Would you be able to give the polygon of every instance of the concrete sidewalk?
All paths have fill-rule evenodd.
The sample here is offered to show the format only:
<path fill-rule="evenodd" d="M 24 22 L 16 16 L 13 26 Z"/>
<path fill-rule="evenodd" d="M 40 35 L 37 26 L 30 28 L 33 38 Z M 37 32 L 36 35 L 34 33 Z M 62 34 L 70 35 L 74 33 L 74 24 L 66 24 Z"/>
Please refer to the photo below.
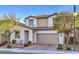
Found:
<path fill-rule="evenodd" d="M 79 52 L 69 51 L 64 52 L 66 51 L 60 51 L 48 50 L 28 50 L 24 49 L 12 48 L 8 49 L 10 48 L 0 48 L 0 51 L 3 51 L 5 55 L 5 52 L 9 53 L 8 52 L 10 53 L 8 54 L 13 54 L 11 53 L 16 54 L 16 53 L 19 54 L 19 53 L 22 54 L 20 53 L 25 54 L 30 54 L 28 53 L 33 54 L 79 54 Z"/>

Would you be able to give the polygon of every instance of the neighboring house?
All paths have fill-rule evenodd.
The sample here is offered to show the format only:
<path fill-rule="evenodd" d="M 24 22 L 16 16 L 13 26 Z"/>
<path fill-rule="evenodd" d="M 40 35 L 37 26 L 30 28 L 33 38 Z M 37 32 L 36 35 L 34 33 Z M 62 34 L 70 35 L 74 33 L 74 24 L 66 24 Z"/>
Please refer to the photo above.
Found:
<path fill-rule="evenodd" d="M 58 33 L 58 32 L 54 27 L 54 23 L 55 19 L 54 19 L 56 16 L 56 14 L 51 14 L 53 15 L 46 15 L 34 16 L 30 16 L 26 17 L 24 21 L 25 21 L 25 24 L 20 24 L 20 26 L 16 28 L 16 31 L 11 34 L 10 39 L 11 37 L 11 43 L 12 41 L 12 40 L 16 39 L 17 41 L 17 43 L 22 43 L 23 44 L 29 41 L 33 42 L 31 43 L 44 44 L 53 44 L 57 45 L 60 44 L 64 44 L 64 34 L 62 33 Z"/>

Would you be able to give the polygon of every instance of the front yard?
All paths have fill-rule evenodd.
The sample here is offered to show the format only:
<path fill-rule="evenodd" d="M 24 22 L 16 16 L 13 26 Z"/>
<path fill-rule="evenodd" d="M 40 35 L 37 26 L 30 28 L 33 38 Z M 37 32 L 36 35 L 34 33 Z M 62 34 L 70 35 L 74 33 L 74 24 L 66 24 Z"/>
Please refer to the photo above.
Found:
<path fill-rule="evenodd" d="M 8 52 L 10 49 L 14 49 L 12 50 L 16 52 L 20 51 L 19 52 L 23 50 L 24 51 L 32 51 L 35 52 L 33 51 L 37 52 L 35 51 L 40 52 L 41 50 L 41 53 L 44 53 L 50 51 L 51 54 L 51 52 L 54 53 L 52 52 L 56 53 L 64 53 L 69 51 L 69 53 L 73 51 L 73 45 L 69 46 L 72 48 L 70 49 L 69 47 L 67 51 L 67 48 L 66 50 L 64 45 L 64 47 L 61 45 L 57 46 L 59 45 L 49 44 L 32 44 L 29 40 L 28 43 L 22 44 L 17 44 L 16 41 L 13 41 L 13 42 L 9 44 L 8 42 L 5 42 L 5 44 L 0 45 L 0 49 L 6 49 L 4 50 L 8 49 Z M 79 45 L 76 46 L 76 51 L 79 51 Z M 21 52 L 23 53 L 25 52 Z M 31 52 L 27 52 L 29 53 Z M 16 51 L 16 49 L 17 49 L 17 50 Z M 18 50 L 18 49 L 19 49 L 20 50 Z M 5 50 L 5 52 L 6 52 L 6 51 Z M 43 52 L 43 51 L 44 51 L 45 52 Z M 57 51 L 58 52 L 56 52 L 56 51 Z"/>

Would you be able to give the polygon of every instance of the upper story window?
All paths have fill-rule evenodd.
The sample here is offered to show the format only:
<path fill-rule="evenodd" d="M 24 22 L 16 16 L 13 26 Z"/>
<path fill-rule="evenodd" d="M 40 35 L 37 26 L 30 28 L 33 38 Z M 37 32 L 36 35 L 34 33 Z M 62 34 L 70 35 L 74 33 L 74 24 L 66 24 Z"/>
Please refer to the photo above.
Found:
<path fill-rule="evenodd" d="M 31 19 L 29 21 L 29 26 L 32 27 L 34 26 L 34 23 L 33 25 L 34 21 L 35 20 Z"/>

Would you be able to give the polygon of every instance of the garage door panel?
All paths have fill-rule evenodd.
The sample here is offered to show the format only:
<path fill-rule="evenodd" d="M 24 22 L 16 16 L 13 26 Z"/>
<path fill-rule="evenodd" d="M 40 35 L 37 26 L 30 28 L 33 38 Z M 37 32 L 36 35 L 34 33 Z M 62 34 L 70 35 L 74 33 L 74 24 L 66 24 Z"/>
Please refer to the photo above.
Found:
<path fill-rule="evenodd" d="M 37 34 L 37 43 L 42 44 L 58 44 L 58 34 L 53 34 L 49 33 L 45 34 L 47 33 L 44 34 L 44 33 L 40 34 Z"/>

